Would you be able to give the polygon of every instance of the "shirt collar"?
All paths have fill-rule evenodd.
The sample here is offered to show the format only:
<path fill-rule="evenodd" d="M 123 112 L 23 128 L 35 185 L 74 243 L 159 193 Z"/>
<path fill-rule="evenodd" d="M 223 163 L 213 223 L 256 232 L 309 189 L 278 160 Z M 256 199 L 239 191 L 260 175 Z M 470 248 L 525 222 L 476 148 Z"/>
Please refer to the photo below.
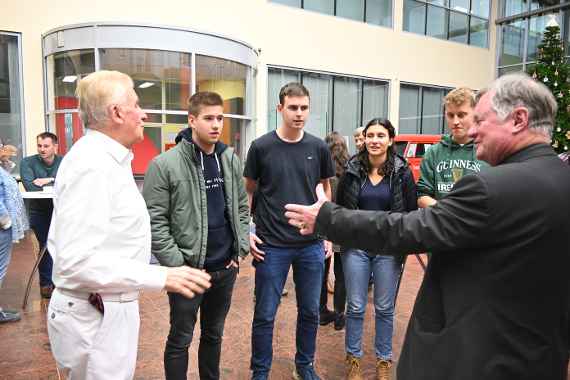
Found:
<path fill-rule="evenodd" d="M 86 135 L 92 136 L 96 139 L 101 142 L 101 148 L 114 158 L 118 163 L 123 163 L 128 160 L 129 163 L 132 159 L 133 155 L 132 151 L 124 146 L 114 139 L 105 134 L 93 129 L 86 128 Z"/>

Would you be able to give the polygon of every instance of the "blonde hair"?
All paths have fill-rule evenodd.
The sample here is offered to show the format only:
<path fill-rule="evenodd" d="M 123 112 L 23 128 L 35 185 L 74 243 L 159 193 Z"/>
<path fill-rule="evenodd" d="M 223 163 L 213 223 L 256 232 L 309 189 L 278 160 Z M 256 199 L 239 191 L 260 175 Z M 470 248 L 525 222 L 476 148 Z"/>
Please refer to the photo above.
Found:
<path fill-rule="evenodd" d="M 90 74 L 79 81 L 76 91 L 76 95 L 79 100 L 80 117 L 86 128 L 96 128 L 96 125 L 103 123 L 108 120 L 108 107 L 112 105 L 125 104 L 126 98 L 127 90 L 134 87 L 132 79 L 126 74 L 116 71 L 101 70 Z"/>
<path fill-rule="evenodd" d="M 475 107 L 476 102 L 475 99 L 475 93 L 470 89 L 466 87 L 460 87 L 451 91 L 446 95 L 444 99 L 445 105 L 454 105 L 458 107 L 466 103 L 468 103 L 472 108 Z"/>

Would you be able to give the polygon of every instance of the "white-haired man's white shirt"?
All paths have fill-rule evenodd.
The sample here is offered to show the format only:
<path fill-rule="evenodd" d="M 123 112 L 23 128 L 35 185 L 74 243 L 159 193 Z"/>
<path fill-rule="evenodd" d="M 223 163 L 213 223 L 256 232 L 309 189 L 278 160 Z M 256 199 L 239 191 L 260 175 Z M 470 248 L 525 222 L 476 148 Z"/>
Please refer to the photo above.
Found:
<path fill-rule="evenodd" d="M 56 287 L 48 311 L 48 329 L 52 351 L 60 368 L 71 379 L 131 379 L 134 374 L 138 337 L 138 289 L 163 289 L 166 281 L 167 268 L 149 265 L 151 246 L 150 220 L 145 203 L 134 181 L 131 168 L 132 152 L 115 140 L 100 132 L 88 129 L 86 135 L 80 139 L 65 156 L 59 169 L 55 187 L 53 216 L 48 238 L 48 248 L 53 258 L 53 281 Z M 101 293 L 106 311 L 103 315 L 86 301 L 90 293 Z"/>

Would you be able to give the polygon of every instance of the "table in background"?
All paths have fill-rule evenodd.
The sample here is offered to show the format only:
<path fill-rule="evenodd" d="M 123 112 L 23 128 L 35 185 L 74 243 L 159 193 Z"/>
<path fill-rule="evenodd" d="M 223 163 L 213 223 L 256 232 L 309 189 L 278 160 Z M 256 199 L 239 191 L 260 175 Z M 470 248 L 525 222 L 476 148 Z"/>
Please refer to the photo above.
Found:
<path fill-rule="evenodd" d="M 33 278 L 38 268 L 40 262 L 43 257 L 47 251 L 47 244 L 39 250 L 40 245 L 41 246 L 40 242 L 36 239 L 35 233 L 32 232 L 33 237 L 35 240 L 38 247 L 39 254 L 38 254 L 31 273 L 27 282 L 26 289 L 22 306 L 22 310 L 26 308 Z M 25 191 L 21 193 L 23 200 L 32 199 L 53 199 L 54 195 L 52 191 L 47 192 L 43 191 L 29 192 Z"/>

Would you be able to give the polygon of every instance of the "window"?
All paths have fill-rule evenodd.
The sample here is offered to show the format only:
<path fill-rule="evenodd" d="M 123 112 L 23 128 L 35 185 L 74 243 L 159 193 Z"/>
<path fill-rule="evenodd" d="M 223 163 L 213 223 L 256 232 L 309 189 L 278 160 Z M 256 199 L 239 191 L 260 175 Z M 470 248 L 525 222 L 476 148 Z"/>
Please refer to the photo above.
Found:
<path fill-rule="evenodd" d="M 55 133 L 58 137 L 58 146 L 60 155 L 66 153 L 71 147 L 85 132 L 77 111 L 78 105 L 78 101 L 74 94 L 79 80 L 95 70 L 95 54 L 93 49 L 86 49 L 84 50 L 73 50 L 65 52 L 59 52 L 49 56 L 47 59 L 47 76 L 48 80 L 47 84 L 48 98 L 47 97 L 48 111 L 47 115 L 49 129 Z"/>
<path fill-rule="evenodd" d="M 440 134 L 445 133 L 445 123 L 443 98 L 451 90 L 448 88 L 432 87 L 407 84 L 402 84 L 400 90 L 400 110 L 399 129 L 398 134 Z"/>
<path fill-rule="evenodd" d="M 566 3 L 568 2 L 564 0 L 500 0 L 499 10 L 501 17 L 507 17 L 514 16 L 530 11 L 538 10 L 546 7 L 550 7 Z"/>
<path fill-rule="evenodd" d="M 202 34 L 185 30 L 128 25 L 93 24 L 80 29 L 74 28 L 59 30 L 49 34 L 45 37 L 48 49 L 57 45 L 58 33 L 70 34 L 61 40 L 72 41 L 75 46 L 65 47 L 69 49 L 61 52 L 61 47 L 46 52 L 47 104 L 47 118 L 50 129 L 60 137 L 60 150 L 63 154 L 85 133 L 77 112 L 78 102 L 74 94 L 78 81 L 96 69 L 117 70 L 129 75 L 133 80 L 140 105 L 147 115 L 144 131 L 144 141 L 133 146 L 134 156 L 132 167 L 134 175 L 144 175 L 151 159 L 175 145 L 175 138 L 182 129 L 187 128 L 188 112 L 187 103 L 190 96 L 197 91 L 213 91 L 220 94 L 224 102 L 224 126 L 221 137 L 223 142 L 234 147 L 238 156 L 243 152 L 246 132 L 253 120 L 253 66 L 257 57 L 253 49 L 242 43 L 209 34 Z M 87 49 L 74 48 L 94 39 L 101 45 Z M 180 50 L 166 51 L 161 41 L 172 41 L 169 46 Z M 106 41 L 113 41 L 112 46 L 127 46 L 119 48 L 104 46 Z M 149 48 L 140 48 L 141 41 L 145 41 Z M 193 52 L 199 46 L 202 54 Z M 97 33 L 98 38 L 89 35 Z"/>
<path fill-rule="evenodd" d="M 20 34 L 3 32 L 0 32 L 0 143 L 6 145 L 12 145 L 16 147 L 18 151 L 17 156 L 12 160 L 16 165 L 9 169 L 13 175 L 19 173 L 18 165 L 23 155 L 23 129 L 24 125 L 23 112 L 23 105 L 21 73 L 22 66 L 21 57 L 21 41 Z"/>
<path fill-rule="evenodd" d="M 498 63 L 498 76 L 517 71 L 529 71 L 536 63 L 538 51 L 538 45 L 542 42 L 543 34 L 548 23 L 554 20 L 560 25 L 562 37 L 568 55 L 570 33 L 569 32 L 570 10 L 566 7 L 568 3 L 555 0 L 501 0 L 499 7 L 502 16 L 511 18 L 500 22 L 499 26 Z M 531 13 L 546 7 L 550 7 L 560 5 L 547 14 Z"/>
<path fill-rule="evenodd" d="M 305 129 L 310 133 L 322 138 L 332 131 L 336 131 L 345 136 L 350 151 L 354 153 L 355 149 L 352 137 L 354 130 L 358 127 L 364 125 L 373 118 L 380 117 L 387 118 L 388 108 L 388 82 L 380 80 L 366 79 L 354 77 L 276 68 L 270 68 L 268 74 L 268 130 L 277 129 L 281 122 L 281 118 L 275 107 L 279 103 L 278 94 L 281 87 L 290 82 L 295 81 L 303 83 L 310 92 L 311 104 L 309 119 Z"/>
<path fill-rule="evenodd" d="M 301 4 L 302 0 L 271 0 L 276 3 L 277 3 L 294 7 L 301 7 Z"/>
<path fill-rule="evenodd" d="M 335 0 L 303 0 L 303 8 L 314 11 L 327 14 L 334 15 L 335 5 Z"/>
<path fill-rule="evenodd" d="M 418 34 L 422 34 L 440 39 L 448 40 L 480 47 L 488 47 L 488 39 L 490 4 L 490 0 L 404 0 L 404 11 L 403 30 Z"/>
<path fill-rule="evenodd" d="M 463 13 L 451 11 L 450 13 L 449 30 L 449 40 L 450 40 L 467 44 L 469 37 L 469 17 Z"/>
<path fill-rule="evenodd" d="M 349 18 L 354 20 L 361 21 L 364 19 L 364 14 L 365 0 L 336 0 L 336 14 L 337 16 Z"/>
<path fill-rule="evenodd" d="M 321 13 L 355 20 L 377 25 L 391 27 L 392 25 L 392 12 L 393 0 L 270 0 L 271 2 L 300 8 Z"/>
<path fill-rule="evenodd" d="M 186 53 L 139 49 L 100 49 L 101 69 L 117 70 L 128 75 L 133 79 L 136 93 L 139 97 L 139 103 L 142 108 L 156 115 L 158 122 L 162 122 L 173 111 L 185 111 L 191 87 L 191 55 Z"/>
<path fill-rule="evenodd" d="M 392 0 L 366 0 L 365 5 L 366 5 L 365 22 L 377 25 L 388 26 L 392 26 Z"/>

